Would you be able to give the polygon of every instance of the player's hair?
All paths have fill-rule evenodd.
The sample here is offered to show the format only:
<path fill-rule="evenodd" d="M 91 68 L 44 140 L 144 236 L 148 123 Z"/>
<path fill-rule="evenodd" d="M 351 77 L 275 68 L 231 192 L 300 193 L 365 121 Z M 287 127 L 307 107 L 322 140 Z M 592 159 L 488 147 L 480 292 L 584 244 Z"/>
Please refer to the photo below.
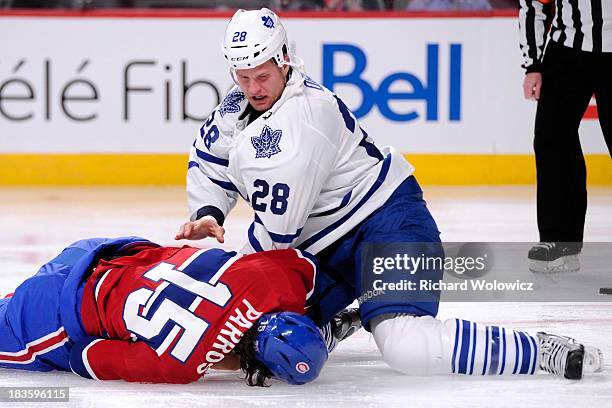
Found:
<path fill-rule="evenodd" d="M 258 334 L 257 329 L 258 325 L 256 324 L 245 332 L 242 338 L 233 351 L 240 358 L 240 369 L 244 372 L 246 383 L 250 386 L 255 386 L 266 387 L 270 385 L 266 381 L 273 376 L 271 372 L 262 362 L 255 358 L 255 342 Z"/>

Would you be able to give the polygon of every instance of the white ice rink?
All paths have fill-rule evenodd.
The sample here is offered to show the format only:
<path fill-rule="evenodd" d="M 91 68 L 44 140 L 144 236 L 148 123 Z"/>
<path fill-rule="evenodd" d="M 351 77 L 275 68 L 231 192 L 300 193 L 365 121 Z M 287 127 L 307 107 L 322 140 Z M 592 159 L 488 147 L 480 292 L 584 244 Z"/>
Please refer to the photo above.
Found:
<path fill-rule="evenodd" d="M 306 407 L 550 407 L 612 407 L 612 295 L 607 303 L 564 304 L 458 303 L 441 305 L 439 319 L 457 317 L 493 324 L 500 324 L 532 332 L 542 330 L 569 335 L 601 348 L 607 358 L 603 373 L 587 375 L 582 381 L 574 382 L 543 374 L 532 377 L 496 378 L 446 376 L 421 378 L 403 376 L 388 369 L 382 361 L 371 336 L 362 330 L 341 345 L 331 356 L 319 379 L 305 386 L 289 386 L 275 381 L 270 388 L 256 388 L 245 386 L 238 374 L 213 373 L 204 380 L 191 385 L 158 385 L 117 382 L 94 382 L 69 373 L 36 373 L 0 369 L 0 386 L 70 386 L 70 403 L 0 403 L 0 406 L 139 407 L 174 407 L 189 408 L 199 406 L 226 408 L 251 406 Z M 86 237 L 101 236 L 140 235 L 165 245 L 174 245 L 173 234 L 186 217 L 185 193 L 179 188 L 138 188 L 56 189 L 0 188 L 0 293 L 10 292 L 23 280 L 70 242 Z M 426 198 L 446 241 L 537 241 L 534 187 L 431 187 L 426 189 Z M 590 188 L 585 241 L 612 241 L 612 188 Z M 251 216 L 245 206 L 239 206 L 227 221 L 226 248 L 236 249 L 241 247 Z M 214 245 L 214 241 L 202 241 L 199 246 Z M 609 283 L 612 288 L 612 264 Z"/>

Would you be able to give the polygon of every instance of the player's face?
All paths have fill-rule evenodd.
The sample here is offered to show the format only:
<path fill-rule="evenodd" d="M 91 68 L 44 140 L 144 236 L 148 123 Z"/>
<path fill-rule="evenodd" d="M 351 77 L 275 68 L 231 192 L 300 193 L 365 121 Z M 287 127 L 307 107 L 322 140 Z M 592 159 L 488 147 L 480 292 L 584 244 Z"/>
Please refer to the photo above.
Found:
<path fill-rule="evenodd" d="M 272 60 L 267 62 L 254 68 L 236 70 L 236 77 L 238 84 L 246 95 L 253 108 L 257 111 L 266 111 L 279 99 L 285 87 L 287 74 L 289 67 L 285 66 L 279 68 Z"/>

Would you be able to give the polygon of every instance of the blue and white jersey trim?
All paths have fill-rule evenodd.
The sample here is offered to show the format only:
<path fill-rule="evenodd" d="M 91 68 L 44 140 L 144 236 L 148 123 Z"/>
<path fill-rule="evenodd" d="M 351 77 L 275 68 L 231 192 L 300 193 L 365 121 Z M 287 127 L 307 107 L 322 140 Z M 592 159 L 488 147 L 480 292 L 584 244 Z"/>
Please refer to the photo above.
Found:
<path fill-rule="evenodd" d="M 196 155 L 201 159 L 207 162 L 227 167 L 229 166 L 229 160 L 221 158 L 218 157 L 205 152 L 195 147 Z"/>
<path fill-rule="evenodd" d="M 238 188 L 232 183 L 230 182 L 218 180 L 208 177 L 211 182 L 227 190 L 235 192 L 239 192 Z"/>
<path fill-rule="evenodd" d="M 306 250 L 318 241 L 322 239 L 337 229 L 350 219 L 374 194 L 381 186 L 384 182 L 386 178 L 391 164 L 392 158 L 390 153 L 384 160 L 378 177 L 376 180 L 367 192 L 355 206 L 343 216 L 326 228 L 323 229 L 306 240 L 299 245 L 297 249 Z"/>
<path fill-rule="evenodd" d="M 278 234 L 273 232 L 267 231 L 273 241 L 277 243 L 291 243 L 300 236 L 301 232 L 302 232 L 303 228 L 299 228 L 295 233 L 289 234 Z M 260 217 L 256 213 L 254 222 L 259 224 L 265 227 Z"/>

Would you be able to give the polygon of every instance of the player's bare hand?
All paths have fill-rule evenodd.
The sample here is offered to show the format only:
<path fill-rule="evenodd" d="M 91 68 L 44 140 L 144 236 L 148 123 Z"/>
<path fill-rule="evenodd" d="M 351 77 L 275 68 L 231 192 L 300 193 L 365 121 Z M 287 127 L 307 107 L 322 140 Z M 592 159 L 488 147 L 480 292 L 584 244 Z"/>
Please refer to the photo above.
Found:
<path fill-rule="evenodd" d="M 225 231 L 223 227 L 219 226 L 215 219 L 207 216 L 195 221 L 190 221 L 185 223 L 180 227 L 179 231 L 175 236 L 176 240 L 184 239 L 193 240 L 197 240 L 209 237 L 215 237 L 219 243 L 224 243 L 224 237 Z"/>
<path fill-rule="evenodd" d="M 524 95 L 525 99 L 538 101 L 540 97 L 540 93 L 542 82 L 542 74 L 538 72 L 532 72 L 525 75 L 523 86 Z"/>

